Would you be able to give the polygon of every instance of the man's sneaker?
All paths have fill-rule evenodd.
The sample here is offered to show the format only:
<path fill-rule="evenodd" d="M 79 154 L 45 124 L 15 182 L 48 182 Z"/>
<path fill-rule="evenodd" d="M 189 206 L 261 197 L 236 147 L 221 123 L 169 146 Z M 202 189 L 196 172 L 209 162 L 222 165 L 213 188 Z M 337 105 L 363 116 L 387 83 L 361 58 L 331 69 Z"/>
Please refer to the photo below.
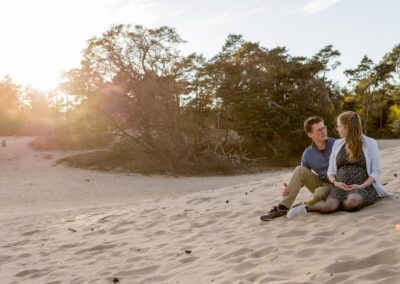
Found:
<path fill-rule="evenodd" d="M 299 206 L 293 207 L 289 210 L 287 214 L 287 218 L 293 218 L 293 217 L 307 214 L 306 205 L 304 204 L 300 204 Z"/>
<path fill-rule="evenodd" d="M 268 213 L 268 214 L 261 216 L 260 219 L 264 221 L 269 221 L 275 218 L 283 216 L 287 214 L 288 210 L 289 209 L 282 209 L 276 206 L 274 206 Z"/>

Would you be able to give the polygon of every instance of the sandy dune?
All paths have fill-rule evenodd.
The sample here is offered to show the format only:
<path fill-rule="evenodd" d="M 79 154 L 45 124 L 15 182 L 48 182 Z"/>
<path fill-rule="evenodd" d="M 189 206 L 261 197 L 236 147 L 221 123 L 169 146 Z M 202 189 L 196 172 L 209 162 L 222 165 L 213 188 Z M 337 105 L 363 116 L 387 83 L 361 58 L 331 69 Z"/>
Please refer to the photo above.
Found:
<path fill-rule="evenodd" d="M 327 215 L 314 213 L 292 219 L 280 218 L 271 222 L 260 221 L 259 216 L 280 200 L 280 184 L 291 176 L 288 171 L 233 178 L 184 178 L 146 177 L 109 174 L 72 169 L 60 166 L 52 167 L 49 153 L 37 153 L 26 148 L 27 138 L 11 141 L 0 152 L 0 172 L 1 210 L 0 283 L 118 283 L 154 283 L 383 283 L 400 283 L 400 231 L 395 228 L 400 221 L 400 145 L 393 141 L 390 146 L 381 145 L 382 173 L 381 181 L 395 196 L 382 199 L 372 206 L 355 213 L 340 212 Z M 309 193 L 303 189 L 298 200 L 307 200 Z"/>
<path fill-rule="evenodd" d="M 276 173 L 266 173 L 250 175 L 229 177 L 183 177 L 145 176 L 130 174 L 117 174 L 71 168 L 61 165 L 53 166 L 54 161 L 69 154 L 64 152 L 37 152 L 30 149 L 27 145 L 32 138 L 26 137 L 22 138 L 7 138 L 7 148 L 0 147 L 0 215 L 31 214 L 81 208 L 129 204 L 140 200 L 165 198 L 208 189 L 214 189 L 261 179 L 274 175 Z M 286 170 L 278 173 L 290 172 Z"/>

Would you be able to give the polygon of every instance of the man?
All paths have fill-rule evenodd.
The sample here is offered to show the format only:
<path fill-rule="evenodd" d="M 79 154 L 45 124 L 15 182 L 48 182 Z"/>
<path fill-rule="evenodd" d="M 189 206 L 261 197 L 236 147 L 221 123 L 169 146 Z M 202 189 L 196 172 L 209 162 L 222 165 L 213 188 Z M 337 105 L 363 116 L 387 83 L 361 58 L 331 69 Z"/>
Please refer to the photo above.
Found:
<path fill-rule="evenodd" d="M 301 162 L 301 166 L 297 167 L 291 177 L 289 184 L 284 183 L 283 195 L 283 199 L 278 205 L 273 207 L 267 214 L 260 217 L 262 221 L 269 221 L 277 217 L 286 215 L 289 209 L 292 205 L 301 188 L 305 185 L 312 194 L 313 192 L 313 198 L 305 203 L 311 205 L 320 200 L 325 199 L 331 189 L 332 185 L 327 178 L 327 172 L 329 163 L 329 159 L 335 139 L 327 137 L 327 129 L 322 118 L 317 116 L 313 116 L 305 120 L 304 125 L 304 129 L 307 135 L 312 141 L 312 145 L 310 146 L 304 151 Z"/>

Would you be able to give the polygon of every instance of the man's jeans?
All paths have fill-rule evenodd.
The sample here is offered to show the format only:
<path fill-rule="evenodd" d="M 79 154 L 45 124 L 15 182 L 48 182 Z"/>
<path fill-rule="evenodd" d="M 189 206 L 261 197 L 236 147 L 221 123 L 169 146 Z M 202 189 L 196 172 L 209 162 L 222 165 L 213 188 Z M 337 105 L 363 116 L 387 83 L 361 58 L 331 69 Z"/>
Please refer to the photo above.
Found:
<path fill-rule="evenodd" d="M 327 197 L 330 191 L 333 186 L 331 183 L 325 182 L 320 179 L 317 174 L 308 169 L 304 167 L 298 166 L 295 170 L 292 176 L 288 185 L 290 192 L 288 195 L 284 196 L 282 201 L 279 203 L 290 209 L 292 205 L 300 190 L 303 186 L 307 187 L 309 191 L 313 194 L 312 198 L 306 202 L 307 205 L 311 205 L 318 201 L 323 200 Z"/>

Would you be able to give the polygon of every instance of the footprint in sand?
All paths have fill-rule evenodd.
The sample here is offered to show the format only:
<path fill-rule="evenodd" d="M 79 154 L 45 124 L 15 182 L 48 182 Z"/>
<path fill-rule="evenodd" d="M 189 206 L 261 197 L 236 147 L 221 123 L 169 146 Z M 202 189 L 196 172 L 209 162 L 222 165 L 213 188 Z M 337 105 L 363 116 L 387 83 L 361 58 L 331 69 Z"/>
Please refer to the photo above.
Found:
<path fill-rule="evenodd" d="M 21 271 L 14 275 L 17 277 L 24 277 L 29 275 L 31 279 L 32 278 L 37 278 L 45 275 L 49 273 L 49 268 L 45 268 L 47 269 L 40 269 L 42 270 L 37 269 L 25 270 Z"/>
<path fill-rule="evenodd" d="M 252 257 L 256 258 L 260 258 L 265 256 L 271 253 L 272 252 L 274 252 L 275 248 L 270 246 L 265 248 L 264 248 L 255 252 L 250 255 Z"/>
<path fill-rule="evenodd" d="M 179 260 L 181 263 L 187 263 L 195 261 L 196 260 L 200 258 L 196 257 L 189 257 L 187 258 L 186 258 Z"/>
<path fill-rule="evenodd" d="M 118 245 L 115 244 L 112 244 L 108 245 L 97 245 L 90 248 L 81 250 L 75 253 L 75 255 L 78 255 L 84 253 L 89 253 L 98 252 L 102 253 L 114 248 Z"/>
<path fill-rule="evenodd" d="M 246 255 L 250 252 L 251 252 L 251 250 L 247 248 L 242 248 L 235 251 L 224 255 L 217 260 L 226 260 L 234 258 L 239 256 Z"/>
<path fill-rule="evenodd" d="M 17 257 L 20 258 L 27 258 L 31 257 L 31 254 L 25 253 L 21 254 Z"/>
<path fill-rule="evenodd" d="M 324 270 L 329 273 L 341 273 L 351 271 L 364 269 L 379 265 L 387 264 L 388 265 L 397 265 L 400 258 L 400 249 L 395 249 L 389 248 L 391 249 L 386 249 L 377 253 L 369 255 L 369 256 L 350 261 L 338 262 L 327 266 Z"/>
<path fill-rule="evenodd" d="M 40 230 L 35 230 L 33 231 L 26 232 L 22 234 L 20 235 L 22 236 L 29 236 L 40 232 Z"/>
<path fill-rule="evenodd" d="M 125 233 L 130 231 L 133 229 L 128 228 L 126 229 L 113 230 L 110 234 L 111 235 L 117 235 Z"/>

